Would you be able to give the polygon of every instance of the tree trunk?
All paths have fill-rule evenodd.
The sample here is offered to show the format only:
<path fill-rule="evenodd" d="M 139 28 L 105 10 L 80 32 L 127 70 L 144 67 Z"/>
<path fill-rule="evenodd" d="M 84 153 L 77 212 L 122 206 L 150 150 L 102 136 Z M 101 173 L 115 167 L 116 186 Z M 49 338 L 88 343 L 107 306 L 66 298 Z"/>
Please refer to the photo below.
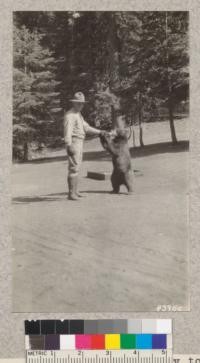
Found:
<path fill-rule="evenodd" d="M 138 106 L 138 112 L 139 128 L 139 138 L 140 146 L 142 147 L 144 146 L 143 137 L 142 118 L 143 120 L 142 113 L 142 106 L 141 93 L 139 93 L 138 101 L 139 99 Z"/>
<path fill-rule="evenodd" d="M 176 145 L 177 141 L 174 123 L 173 105 L 172 94 L 172 87 L 170 78 L 169 67 L 169 56 L 168 37 L 168 13 L 166 10 L 165 14 L 166 38 L 166 61 L 167 77 L 168 95 L 169 95 L 168 102 L 169 121 L 170 125 L 170 129 L 171 133 L 172 143 Z"/>
<path fill-rule="evenodd" d="M 172 141 L 173 144 L 177 144 L 178 141 L 177 140 L 175 128 L 174 122 L 173 105 L 171 100 L 169 99 L 168 105 L 169 117 L 170 128 Z"/>
<path fill-rule="evenodd" d="M 29 142 L 25 141 L 23 147 L 23 159 L 24 163 L 26 161 L 28 161 L 28 143 Z"/>
<path fill-rule="evenodd" d="M 111 91 L 118 85 L 119 87 L 119 56 L 117 44 L 116 31 L 115 14 L 110 13 L 112 14 L 108 14 L 109 27 L 108 40 L 108 45 L 107 43 L 108 49 L 108 59 L 107 64 L 108 70 L 107 70 L 109 77 L 109 87 Z"/>
<path fill-rule="evenodd" d="M 132 136 L 133 144 L 133 148 L 136 147 L 136 142 L 135 133 L 134 126 L 130 127 L 132 128 Z"/>
<path fill-rule="evenodd" d="M 116 128 L 116 117 L 115 110 L 113 105 L 111 105 L 111 117 L 112 125 L 112 129 Z"/>
<path fill-rule="evenodd" d="M 144 146 L 143 139 L 143 132 L 142 125 L 140 125 L 139 128 L 139 136 L 140 146 L 143 147 Z"/>

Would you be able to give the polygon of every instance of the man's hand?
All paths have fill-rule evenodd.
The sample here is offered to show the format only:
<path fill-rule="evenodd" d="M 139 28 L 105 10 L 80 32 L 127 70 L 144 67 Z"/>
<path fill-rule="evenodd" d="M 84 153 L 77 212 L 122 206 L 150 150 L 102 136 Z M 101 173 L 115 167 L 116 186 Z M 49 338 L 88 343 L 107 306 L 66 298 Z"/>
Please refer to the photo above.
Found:
<path fill-rule="evenodd" d="M 75 154 L 75 150 L 73 145 L 71 144 L 72 145 L 68 145 L 66 146 L 67 152 L 69 156 L 73 156 Z"/>
<path fill-rule="evenodd" d="M 102 137 L 109 136 L 109 132 L 105 130 L 101 130 L 99 136 Z"/>

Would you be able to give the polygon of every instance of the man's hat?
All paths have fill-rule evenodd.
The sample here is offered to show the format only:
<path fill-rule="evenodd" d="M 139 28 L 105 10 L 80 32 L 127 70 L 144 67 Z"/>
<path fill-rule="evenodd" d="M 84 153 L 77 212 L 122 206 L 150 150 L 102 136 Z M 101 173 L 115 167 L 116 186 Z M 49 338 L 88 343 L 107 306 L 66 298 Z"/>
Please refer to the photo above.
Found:
<path fill-rule="evenodd" d="M 83 93 L 81 92 L 77 92 L 74 94 L 74 98 L 72 99 L 70 99 L 70 101 L 75 102 L 86 103 L 87 101 L 86 102 L 85 97 Z"/>

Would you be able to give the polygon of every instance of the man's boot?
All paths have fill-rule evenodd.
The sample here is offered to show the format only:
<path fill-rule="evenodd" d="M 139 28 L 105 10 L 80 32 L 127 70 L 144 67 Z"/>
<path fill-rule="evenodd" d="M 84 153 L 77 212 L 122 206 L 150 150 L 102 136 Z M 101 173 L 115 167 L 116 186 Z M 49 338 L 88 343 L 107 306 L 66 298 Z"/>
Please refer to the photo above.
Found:
<path fill-rule="evenodd" d="M 75 201 L 78 200 L 78 196 L 76 195 L 77 181 L 77 176 L 69 176 L 68 178 L 68 182 L 69 192 L 68 199 L 71 200 Z"/>

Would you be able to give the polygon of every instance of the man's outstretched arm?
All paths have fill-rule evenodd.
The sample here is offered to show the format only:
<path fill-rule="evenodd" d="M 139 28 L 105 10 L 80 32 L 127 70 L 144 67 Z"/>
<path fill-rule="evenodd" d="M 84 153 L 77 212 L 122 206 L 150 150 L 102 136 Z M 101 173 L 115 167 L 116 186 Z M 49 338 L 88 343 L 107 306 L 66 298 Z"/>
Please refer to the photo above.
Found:
<path fill-rule="evenodd" d="M 99 135 L 101 134 L 101 130 L 100 130 L 96 128 L 92 127 L 84 120 L 83 123 L 84 131 L 89 134 L 94 135 Z"/>

